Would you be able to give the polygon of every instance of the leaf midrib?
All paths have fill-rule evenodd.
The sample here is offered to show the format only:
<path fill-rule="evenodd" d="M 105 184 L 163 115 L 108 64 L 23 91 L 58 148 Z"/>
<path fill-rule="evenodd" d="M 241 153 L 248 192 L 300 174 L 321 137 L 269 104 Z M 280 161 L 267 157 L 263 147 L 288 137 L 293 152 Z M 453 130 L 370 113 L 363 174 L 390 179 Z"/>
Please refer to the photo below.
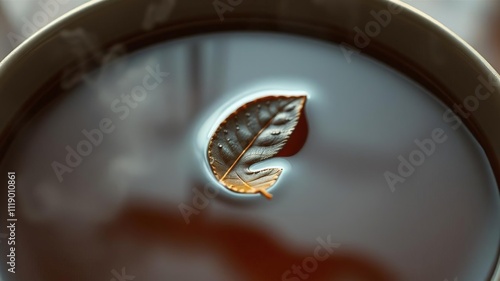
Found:
<path fill-rule="evenodd" d="M 256 140 L 262 133 L 269 126 L 276 116 L 280 113 L 282 109 L 291 103 L 295 101 L 293 100 L 283 106 L 278 109 L 278 110 L 262 128 L 257 133 L 253 138 L 251 141 L 239 155 L 235 161 L 233 163 L 228 169 L 225 174 L 221 177 L 219 181 L 223 181 L 227 175 L 231 172 L 239 161 L 245 154 L 248 150 L 254 143 Z M 241 178 L 242 182 L 246 182 L 242 179 Z"/>

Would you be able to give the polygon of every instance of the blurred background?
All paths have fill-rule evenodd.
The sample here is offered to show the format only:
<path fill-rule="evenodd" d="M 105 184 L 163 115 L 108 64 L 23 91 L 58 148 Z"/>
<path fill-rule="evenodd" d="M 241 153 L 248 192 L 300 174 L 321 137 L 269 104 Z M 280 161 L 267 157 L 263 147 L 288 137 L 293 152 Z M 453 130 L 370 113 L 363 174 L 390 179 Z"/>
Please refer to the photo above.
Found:
<path fill-rule="evenodd" d="M 461 37 L 471 45 L 499 71 L 500 67 L 500 1 L 496 0 L 403 0 L 405 2 L 435 18 Z M 90 1 L 88 0 L 0 0 L 0 60 L 34 32 L 69 11 Z M 41 16 L 40 11 L 46 11 L 47 17 Z"/>

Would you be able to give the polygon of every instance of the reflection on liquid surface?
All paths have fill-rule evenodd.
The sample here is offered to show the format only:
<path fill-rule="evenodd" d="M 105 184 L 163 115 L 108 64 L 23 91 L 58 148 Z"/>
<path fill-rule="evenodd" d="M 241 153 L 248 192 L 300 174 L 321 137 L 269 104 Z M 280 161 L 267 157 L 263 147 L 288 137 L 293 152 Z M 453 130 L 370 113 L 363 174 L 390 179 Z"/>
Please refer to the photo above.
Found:
<path fill-rule="evenodd" d="M 500 235 L 500 206 L 497 187 L 483 152 L 468 131 L 452 129 L 441 117 L 446 108 L 413 82 L 375 61 L 359 55 L 348 64 L 338 46 L 302 38 L 272 34 L 248 33 L 226 33 L 185 39 L 158 45 L 130 55 L 92 74 L 86 83 L 39 115 L 19 136 L 2 166 L 18 173 L 19 218 L 22 223 L 18 230 L 19 280 L 109 280 L 123 269 L 138 280 L 280 280 L 284 275 L 292 280 L 333 280 L 442 280 L 457 277 L 461 280 L 485 280 L 494 263 Z M 215 197 L 205 201 L 200 196 L 208 186 L 217 186 L 208 171 L 206 156 L 211 120 L 228 100 L 240 100 L 255 92 L 268 90 L 307 91 L 311 98 L 307 101 L 308 137 L 301 150 L 293 156 L 275 160 L 286 167 L 277 184 L 272 202 L 259 197 L 236 197 L 221 189 Z M 392 193 L 384 177 L 384 172 L 397 170 L 399 154 L 405 157 L 416 148 L 414 140 L 428 138 L 435 128 L 442 128 L 449 138 Z M 102 119 L 109 120 L 101 142 L 86 156 L 71 168 L 68 163 L 68 146 L 77 152 L 79 143 L 89 138 L 82 133 L 101 128 Z M 304 260 L 314 256 L 319 238 L 341 244 L 325 261 L 317 261 L 317 268 L 308 273 Z M 138 101 L 130 98 L 136 86 L 143 85 L 146 75 L 150 75 L 148 91 Z M 68 168 L 59 181 L 53 169 L 54 160 Z M 192 208 L 188 224 L 179 210 L 180 205 Z M 155 82 L 148 67 L 168 74 Z M 301 271 L 294 271 L 294 266 L 301 266 Z"/>

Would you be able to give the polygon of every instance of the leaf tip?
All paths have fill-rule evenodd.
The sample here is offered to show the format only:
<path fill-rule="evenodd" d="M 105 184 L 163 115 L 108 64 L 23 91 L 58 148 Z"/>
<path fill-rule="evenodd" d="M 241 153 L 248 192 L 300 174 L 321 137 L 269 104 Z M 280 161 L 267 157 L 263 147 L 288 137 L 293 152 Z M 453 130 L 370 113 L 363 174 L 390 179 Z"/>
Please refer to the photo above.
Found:
<path fill-rule="evenodd" d="M 298 98 L 296 99 L 299 99 L 304 103 L 307 101 L 308 97 L 306 93 L 303 94 L 295 96 Z"/>

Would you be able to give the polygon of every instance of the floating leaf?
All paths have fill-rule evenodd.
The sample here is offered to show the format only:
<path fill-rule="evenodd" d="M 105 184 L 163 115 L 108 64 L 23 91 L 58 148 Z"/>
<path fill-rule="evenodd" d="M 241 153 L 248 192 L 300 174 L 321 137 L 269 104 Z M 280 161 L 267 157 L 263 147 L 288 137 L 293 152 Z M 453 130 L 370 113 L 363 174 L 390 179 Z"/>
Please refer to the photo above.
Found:
<path fill-rule="evenodd" d="M 280 152 L 292 134 L 299 121 L 306 100 L 306 96 L 268 96 L 246 103 L 231 114 L 221 123 L 209 141 L 208 150 L 208 157 L 213 174 L 220 183 L 230 190 L 238 193 L 253 194 L 259 193 L 270 199 L 272 195 L 266 190 L 276 182 L 282 171 L 280 168 L 270 168 L 258 170 L 250 170 L 251 166 L 264 160 L 271 158 Z"/>

